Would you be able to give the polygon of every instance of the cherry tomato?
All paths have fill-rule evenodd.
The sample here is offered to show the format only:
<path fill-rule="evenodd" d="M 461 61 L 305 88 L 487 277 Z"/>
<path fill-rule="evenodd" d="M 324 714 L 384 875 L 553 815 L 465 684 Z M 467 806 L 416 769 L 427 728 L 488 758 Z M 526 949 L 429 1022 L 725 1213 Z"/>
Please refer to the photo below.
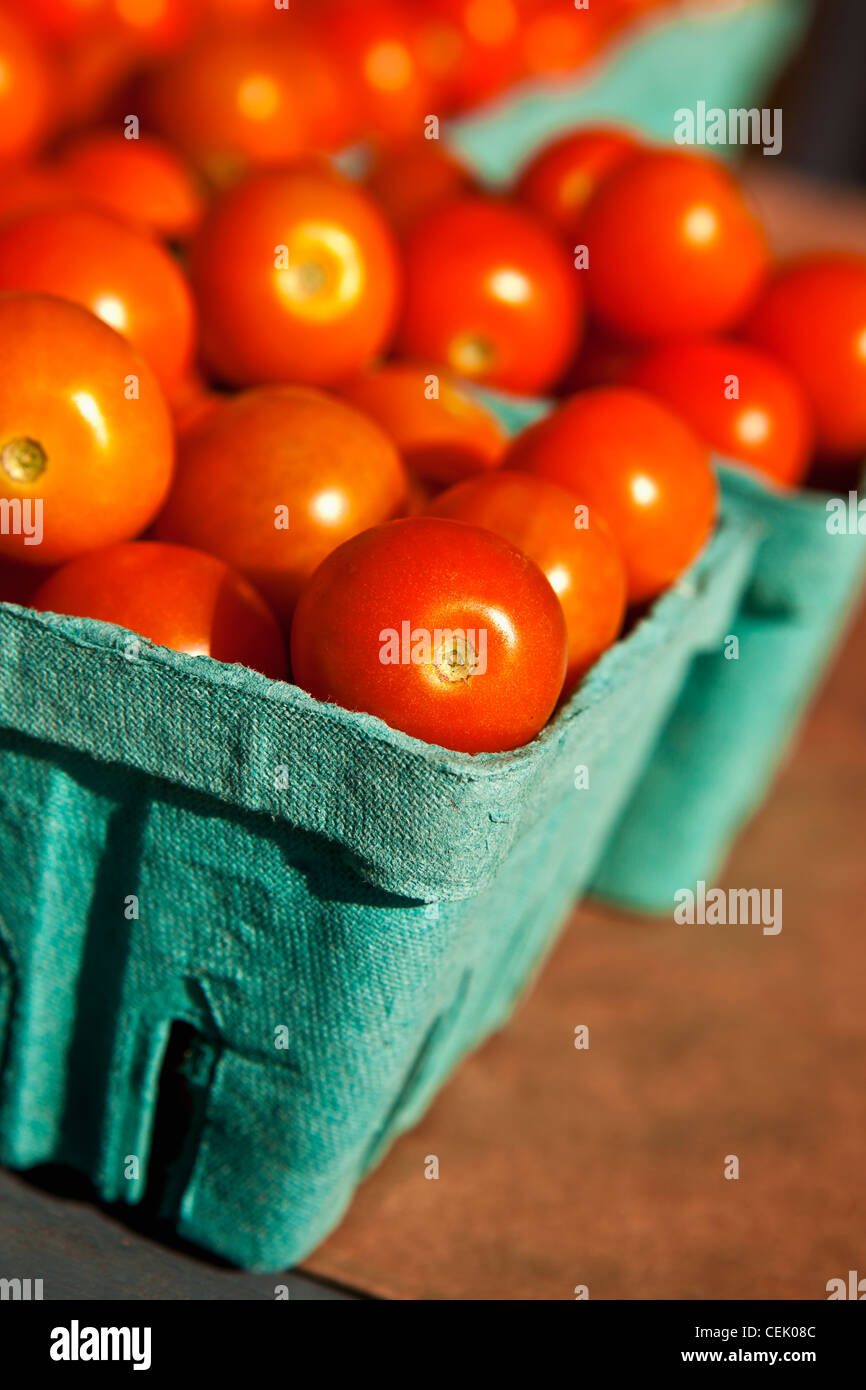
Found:
<path fill-rule="evenodd" d="M 769 261 L 765 238 L 729 171 L 712 159 L 681 150 L 658 150 L 636 154 L 605 180 L 588 206 L 582 225 L 582 239 L 590 251 L 587 284 L 590 306 L 604 327 L 623 338 L 651 341 L 723 331 L 742 317 L 762 286 Z"/>
<path fill-rule="evenodd" d="M 345 107 L 356 111 L 361 132 L 393 138 L 402 138 L 420 130 L 431 109 L 431 88 L 417 54 L 413 25 L 409 12 L 400 5 L 384 0 L 319 0 L 315 15 L 321 42 L 326 45 L 340 72 L 341 100 Z"/>
<path fill-rule="evenodd" d="M 793 376 L 770 356 L 745 343 L 707 339 L 660 346 L 638 361 L 627 377 L 630 384 L 652 393 L 678 412 L 716 453 L 747 464 L 785 486 L 797 485 L 806 475 L 815 435 L 811 412 L 804 395 Z"/>
<path fill-rule="evenodd" d="M 442 362 L 461 375 L 515 391 L 542 392 L 556 382 L 576 349 L 582 326 L 582 294 L 579 277 L 570 255 L 550 230 L 522 209 L 492 198 L 466 197 L 441 208 L 410 233 L 406 243 L 406 293 L 398 343 L 403 355 Z"/>
<path fill-rule="evenodd" d="M 595 192 L 608 177 L 640 148 L 638 138 L 626 130 L 608 126 L 587 126 L 571 132 L 544 146 L 521 171 L 514 189 L 515 198 L 527 205 L 572 241 L 578 234 L 585 209 Z"/>
<path fill-rule="evenodd" d="M 155 235 L 171 239 L 183 239 L 189 236 L 200 221 L 203 210 L 203 199 L 198 183 L 179 155 L 159 138 L 147 134 L 130 140 L 119 130 L 88 131 L 75 138 L 65 146 L 54 166 L 81 202 L 98 207 Z"/>
<path fill-rule="evenodd" d="M 552 713 L 562 686 L 566 663 L 566 632 L 561 606 L 544 575 L 532 561 L 494 533 L 450 520 L 415 517 L 368 529 L 339 547 L 319 566 L 300 598 L 292 630 L 291 657 L 294 680 L 317 698 L 371 714 L 416 738 L 468 753 L 502 751 L 523 745 L 535 736 Z"/>
<path fill-rule="evenodd" d="M 47 60 L 27 29 L 11 15 L 0 10 L 0 166 L 21 159 L 35 151 L 45 136 L 50 122 L 52 73 Z"/>
<path fill-rule="evenodd" d="M 654 598 L 676 579 L 702 548 L 713 527 L 718 492 L 707 449 L 683 419 L 646 393 L 625 387 L 603 387 L 573 396 L 549 416 L 527 429 L 515 440 L 506 458 L 506 467 L 523 469 L 556 482 L 577 496 L 608 523 L 625 561 L 630 604 Z"/>
<path fill-rule="evenodd" d="M 396 444 L 411 475 L 432 486 L 445 487 L 471 475 L 497 466 L 505 451 L 506 435 L 494 416 L 468 393 L 458 381 L 418 364 L 392 363 L 359 377 L 341 390 L 342 397 L 374 419 Z"/>
<path fill-rule="evenodd" d="M 0 556 L 35 565 L 52 565 L 99 546 L 132 537 L 149 525 L 168 491 L 174 462 L 170 414 L 153 373 L 129 343 L 80 306 L 47 296 L 0 293 L 0 489 L 5 500 L 20 503 L 21 529 L 0 532 Z M 38 534 L 32 524 L 42 511 L 42 540 L 35 545 L 27 541 Z"/>
<path fill-rule="evenodd" d="M 195 333 L 193 300 L 182 272 L 166 250 L 155 241 L 99 210 L 71 206 L 38 210 L 0 227 L 0 290 L 26 290 L 65 298 L 83 305 L 124 336 L 147 359 L 164 388 L 169 391 L 190 366 Z"/>
<path fill-rule="evenodd" d="M 866 256 L 833 254 L 802 257 L 779 268 L 750 316 L 746 331 L 751 341 L 770 352 L 789 368 L 805 391 L 816 416 L 818 452 L 832 459 L 852 459 L 866 450 Z"/>
<path fill-rule="evenodd" d="M 443 493 L 428 506 L 428 514 L 450 518 L 490 530 L 516 546 L 542 569 L 562 605 L 567 630 L 568 663 L 563 694 L 567 695 L 616 637 L 621 629 L 626 607 L 626 577 L 622 557 L 606 524 L 573 493 L 540 477 L 501 469 L 463 482 Z"/>
<path fill-rule="evenodd" d="M 366 186 L 396 232 L 402 236 L 436 209 L 459 195 L 470 192 L 474 184 L 473 176 L 458 159 L 443 148 L 438 140 L 428 140 L 422 137 L 382 151 L 367 177 Z"/>
<path fill-rule="evenodd" d="M 343 402 L 301 385 L 252 389 L 213 406 L 180 435 L 176 483 L 155 528 L 160 538 L 206 550 L 246 574 L 283 620 L 290 616 L 300 588 L 318 563 L 336 546 L 364 528 L 390 518 L 402 508 L 406 489 L 405 473 L 397 449 L 373 421 Z"/>
<path fill-rule="evenodd" d="M 558 0 L 533 0 L 532 4 L 525 4 L 520 26 L 519 67 L 526 76 L 537 77 L 570 76 L 599 54 L 608 36 L 609 24 L 607 16 L 594 4 L 582 9 Z"/>
<path fill-rule="evenodd" d="M 217 558 L 184 547 L 154 542 L 133 541 L 106 547 L 71 560 L 40 585 L 29 601 L 34 609 L 118 624 L 157 644 L 195 656 L 208 656 L 220 661 L 243 664 L 274 679 L 287 678 L 286 646 L 275 618 L 251 585 Z"/>
<path fill-rule="evenodd" d="M 192 245 L 191 275 L 199 306 L 203 354 L 206 363 L 219 379 L 238 385 L 289 380 L 328 386 L 363 369 L 388 344 L 397 307 L 399 268 L 395 243 L 384 218 L 363 190 L 323 168 L 305 164 L 288 170 L 257 173 L 217 199 Z"/>
<path fill-rule="evenodd" d="M 340 91 L 339 78 L 324 49 L 308 40 L 306 28 L 296 26 L 286 33 L 270 28 L 213 30 L 154 73 L 146 87 L 145 104 L 161 133 L 181 149 L 216 183 L 228 183 L 251 166 L 282 165 L 311 146 L 330 147 L 350 137 L 352 108 Z"/>
<path fill-rule="evenodd" d="M 432 81 L 436 95 L 436 110 L 446 111 L 470 107 L 500 91 L 518 74 L 521 17 L 516 0 L 428 0 L 411 13 L 416 25 L 416 43 L 420 64 Z"/>

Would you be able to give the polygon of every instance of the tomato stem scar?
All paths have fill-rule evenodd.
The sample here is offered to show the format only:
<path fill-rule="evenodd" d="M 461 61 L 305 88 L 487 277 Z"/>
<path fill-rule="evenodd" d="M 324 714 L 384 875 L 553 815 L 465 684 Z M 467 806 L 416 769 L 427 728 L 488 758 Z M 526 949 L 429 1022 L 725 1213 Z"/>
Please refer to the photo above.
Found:
<path fill-rule="evenodd" d="M 18 483 L 29 483 L 38 478 L 43 472 L 47 464 L 47 457 L 42 446 L 38 441 L 25 437 L 17 437 L 7 441 L 0 452 L 0 466 L 9 479 Z"/>

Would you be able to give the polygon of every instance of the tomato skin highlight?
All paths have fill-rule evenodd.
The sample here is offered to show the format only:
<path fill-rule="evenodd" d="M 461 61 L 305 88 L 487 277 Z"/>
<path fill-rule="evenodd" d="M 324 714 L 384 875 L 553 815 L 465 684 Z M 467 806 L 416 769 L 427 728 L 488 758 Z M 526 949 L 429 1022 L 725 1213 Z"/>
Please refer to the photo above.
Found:
<path fill-rule="evenodd" d="M 21 290 L 64 298 L 82 305 L 126 337 L 149 363 L 167 393 L 189 371 L 195 339 L 195 314 L 192 296 L 182 271 L 160 243 L 97 208 L 67 206 L 37 210 L 0 227 L 0 290 Z"/>
<path fill-rule="evenodd" d="M 336 385 L 366 367 L 389 343 L 396 316 L 401 276 L 395 239 L 382 214 L 361 188 L 313 162 L 252 175 L 216 199 L 192 246 L 190 273 L 200 312 L 202 353 L 206 364 L 218 379 L 236 386 L 288 381 L 320 386 Z"/>
<path fill-rule="evenodd" d="M 284 623 L 289 621 L 300 589 L 324 556 L 352 535 L 399 513 L 406 498 L 406 474 L 395 446 L 373 421 L 341 400 L 309 387 L 287 385 L 255 388 L 214 403 L 181 431 L 175 484 L 154 529 L 160 538 L 212 553 L 248 577 Z"/>
<path fill-rule="evenodd" d="M 626 578 L 623 560 L 608 527 L 601 517 L 589 510 L 586 526 L 579 527 L 577 510 L 583 499 L 555 484 L 535 475 L 501 469 L 463 482 L 439 495 L 426 509 L 427 514 L 451 518 L 488 529 L 508 541 L 533 560 L 546 575 L 563 608 L 568 638 L 568 664 L 563 692 L 567 695 L 620 633 L 626 609 Z"/>
<path fill-rule="evenodd" d="M 314 574 L 299 599 L 292 630 L 291 657 L 294 681 L 318 699 L 378 716 L 392 727 L 439 746 L 469 753 L 506 751 L 527 744 L 546 723 L 559 697 L 566 668 L 566 634 L 562 609 L 546 578 L 532 561 L 491 532 L 442 518 L 414 517 L 371 528 L 332 552 Z M 461 634 L 452 644 L 444 634 Z"/>
<path fill-rule="evenodd" d="M 405 245 L 406 291 L 397 342 L 401 352 L 409 357 L 439 361 L 458 374 L 482 383 L 529 394 L 544 392 L 556 383 L 577 349 L 583 326 L 583 298 L 579 272 L 574 267 L 570 251 L 544 223 L 523 209 L 498 198 L 474 196 L 462 198 L 441 207 L 410 232 Z"/>
<path fill-rule="evenodd" d="M 358 409 L 372 417 L 397 445 L 409 473 L 416 479 L 434 489 L 443 488 L 473 474 L 497 467 L 506 451 L 506 435 L 496 418 L 469 394 L 459 381 L 446 374 L 419 364 L 394 362 L 364 374 L 342 388 L 341 395 Z M 428 393 L 430 380 L 435 380 L 438 394 L 432 398 Z"/>
<path fill-rule="evenodd" d="M 715 339 L 704 339 L 662 346 L 639 360 L 627 374 L 626 382 L 655 395 L 681 414 L 713 450 L 733 461 L 745 463 L 782 486 L 794 487 L 805 478 L 815 441 L 812 413 L 798 382 L 788 370 L 763 351 L 745 343 Z M 730 395 L 735 380 L 737 396 Z"/>
<path fill-rule="evenodd" d="M 804 256 L 783 264 L 777 269 L 747 321 L 745 332 L 751 342 L 778 358 L 798 380 L 815 411 L 818 453 L 829 460 L 852 460 L 866 451 L 866 256 L 836 253 Z"/>
<path fill-rule="evenodd" d="M 0 293 L 0 491 L 4 498 L 41 507 L 44 517 L 42 543 L 29 545 L 23 533 L 0 533 L 0 556 L 34 566 L 56 565 L 80 553 L 137 535 L 154 518 L 170 487 L 174 461 L 174 442 L 169 408 L 150 368 L 125 339 L 79 305 L 44 295 Z M 135 377 L 139 395 L 128 398 L 123 384 Z"/>
<path fill-rule="evenodd" d="M 505 468 L 525 469 L 572 491 L 607 522 L 625 562 L 629 604 L 648 602 L 669 586 L 696 556 L 711 534 L 717 510 L 717 486 L 707 449 L 684 420 L 649 394 L 630 387 L 602 387 L 577 394 L 515 439 L 505 459 Z"/>
<path fill-rule="evenodd" d="M 580 233 L 589 253 L 587 292 L 591 310 L 604 329 L 624 339 L 648 343 L 724 331 L 740 321 L 761 290 L 770 261 L 766 239 L 730 172 L 713 159 L 686 151 L 664 149 L 637 153 L 604 181 L 586 209 Z"/>

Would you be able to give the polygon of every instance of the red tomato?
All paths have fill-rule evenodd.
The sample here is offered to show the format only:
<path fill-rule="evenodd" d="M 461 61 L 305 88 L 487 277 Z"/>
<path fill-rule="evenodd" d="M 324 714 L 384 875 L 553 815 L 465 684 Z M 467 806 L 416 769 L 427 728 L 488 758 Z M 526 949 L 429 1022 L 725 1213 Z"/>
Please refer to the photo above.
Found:
<path fill-rule="evenodd" d="M 0 11 L 0 166 L 29 156 L 39 145 L 47 133 L 51 109 L 52 74 L 45 57 L 27 29 L 9 14 Z"/>
<path fill-rule="evenodd" d="M 449 520 L 416 517 L 369 529 L 338 548 L 319 566 L 300 598 L 292 629 L 291 656 L 294 681 L 317 698 L 371 714 L 417 738 L 468 753 L 504 751 L 523 745 L 536 735 L 553 711 L 562 686 L 566 663 L 566 635 L 561 605 L 540 570 L 518 550 L 490 532 Z"/>
<path fill-rule="evenodd" d="M 23 216 L 0 228 L 0 290 L 24 290 L 53 295 L 79 303 L 125 336 L 147 360 L 168 392 L 189 368 L 195 335 L 193 300 L 181 270 L 161 245 L 99 210 L 71 207 L 47 208 Z"/>
<path fill-rule="evenodd" d="M 599 513 L 610 527 L 625 562 L 631 604 L 652 599 L 675 580 L 702 548 L 713 527 L 718 492 L 707 449 L 682 419 L 647 393 L 624 387 L 606 387 L 575 395 L 549 416 L 527 429 L 515 440 L 506 458 L 506 467 L 523 469 L 558 483 Z"/>
<path fill-rule="evenodd" d="M 250 578 L 282 619 L 290 617 L 298 593 L 311 572 L 329 552 L 358 531 L 396 515 L 405 500 L 406 478 L 397 450 L 373 421 L 343 402 L 300 385 L 256 388 L 214 405 L 183 431 L 179 443 L 179 464 L 174 487 L 156 526 L 158 536 L 215 554 Z"/>
<path fill-rule="evenodd" d="M 651 341 L 722 331 L 740 319 L 760 290 L 768 267 L 766 240 L 730 172 L 713 159 L 680 150 L 658 150 L 636 154 L 605 180 L 586 210 L 581 236 L 589 251 L 587 285 L 590 307 L 606 329 L 623 337 Z"/>
<path fill-rule="evenodd" d="M 166 238 L 184 239 L 196 228 L 203 211 L 203 198 L 198 183 L 179 155 L 156 136 L 144 135 L 129 140 L 122 132 L 111 129 L 88 132 L 75 138 L 65 146 L 54 166 L 79 200 L 103 209 L 147 232 Z"/>
<path fill-rule="evenodd" d="M 149 524 L 167 494 L 173 467 L 173 440 L 169 412 L 152 371 L 125 340 L 80 306 L 46 296 L 0 293 L 0 490 L 5 501 L 20 504 L 21 528 L 0 533 L 0 556 L 34 565 L 49 566 L 96 547 L 134 536 Z M 34 524 L 42 512 L 42 539 L 34 545 L 27 540 L 38 536 Z"/>
<path fill-rule="evenodd" d="M 506 435 L 494 416 L 456 381 L 419 364 L 392 363 L 361 376 L 341 389 L 342 397 L 374 419 L 396 444 L 410 473 L 422 482 L 440 488 L 498 465 L 505 451 Z"/>
<path fill-rule="evenodd" d="M 832 459 L 852 459 L 866 451 L 866 256 L 830 254 L 806 256 L 780 267 L 754 309 L 747 326 L 747 337 L 785 363 L 803 387 L 816 415 L 818 452 Z"/>
<path fill-rule="evenodd" d="M 608 126 L 587 126 L 573 131 L 542 147 L 521 171 L 514 189 L 515 197 L 527 205 L 572 241 L 578 234 L 585 210 L 594 193 L 608 177 L 641 147 L 638 138 L 626 130 Z"/>
<path fill-rule="evenodd" d="M 402 321 L 398 334 L 399 347 L 406 356 L 440 361 L 461 375 L 504 388 L 527 393 L 542 392 L 555 384 L 577 347 L 582 326 L 582 295 L 579 278 L 568 252 L 550 230 L 521 208 L 493 198 L 465 197 L 438 210 L 410 233 L 406 245 L 406 291 Z"/>
<path fill-rule="evenodd" d="M 366 186 L 399 235 L 404 235 L 437 208 L 459 195 L 470 192 L 474 183 L 473 177 L 457 158 L 442 148 L 438 140 L 416 139 L 382 151 L 367 177 Z"/>
<path fill-rule="evenodd" d="M 186 152 L 213 181 L 222 184 L 232 180 L 249 167 L 284 164 L 311 146 L 329 147 L 349 137 L 352 109 L 340 91 L 338 77 L 324 49 L 310 41 L 305 27 L 277 33 L 273 25 L 269 29 L 212 30 L 165 65 L 147 82 L 145 101 L 160 132 Z"/>
<path fill-rule="evenodd" d="M 276 620 L 252 586 L 217 558 L 183 547 L 152 542 L 128 542 L 100 549 L 70 561 L 42 583 L 29 600 L 34 609 L 118 624 L 157 644 L 195 656 L 208 656 L 220 661 L 243 664 L 274 679 L 287 678 L 286 649 Z"/>
<path fill-rule="evenodd" d="M 358 123 L 364 133 L 401 139 L 420 130 L 431 109 L 431 92 L 429 83 L 418 56 L 413 25 L 409 12 L 400 5 L 384 0 L 319 0 L 314 11 L 320 39 L 338 66 L 341 76 L 341 101 L 345 107 L 356 112 Z"/>
<path fill-rule="evenodd" d="M 472 524 L 494 532 L 521 550 L 542 569 L 562 605 L 567 630 L 568 662 L 564 691 L 567 695 L 616 637 L 621 629 L 626 607 L 626 575 L 621 555 L 605 522 L 582 504 L 582 498 L 541 477 L 501 469 L 463 482 L 443 493 L 430 504 L 427 513 Z"/>
<path fill-rule="evenodd" d="M 203 359 L 217 377 L 236 386 L 286 380 L 325 385 L 344 380 L 366 366 L 389 342 L 400 288 L 396 243 L 381 214 L 363 190 L 323 168 L 305 164 L 286 170 L 254 174 L 216 200 L 192 248 L 191 275 L 200 310 Z"/>
<path fill-rule="evenodd" d="M 748 464 L 783 486 L 794 486 L 803 480 L 809 464 L 814 438 L 812 415 L 805 397 L 793 376 L 769 355 L 744 343 L 707 339 L 661 346 L 635 364 L 627 379 L 632 385 L 651 392 L 681 414 L 716 453 Z"/>
<path fill-rule="evenodd" d="M 411 13 L 417 27 L 416 44 L 421 65 L 432 81 L 436 95 L 436 110 L 450 110 L 470 107 L 500 91 L 518 74 L 521 18 L 516 0 L 428 0 Z"/>

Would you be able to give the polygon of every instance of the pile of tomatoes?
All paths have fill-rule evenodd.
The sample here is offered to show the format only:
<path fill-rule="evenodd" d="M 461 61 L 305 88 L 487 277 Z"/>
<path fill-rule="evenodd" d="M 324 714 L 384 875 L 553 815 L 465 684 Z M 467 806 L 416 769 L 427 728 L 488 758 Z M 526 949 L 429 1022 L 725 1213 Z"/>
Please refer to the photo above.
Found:
<path fill-rule="evenodd" d="M 866 447 L 866 260 L 830 254 L 773 266 L 764 235 L 731 174 L 714 160 L 607 127 L 580 128 L 543 148 L 505 191 L 486 191 L 439 139 L 438 120 L 525 75 L 574 67 L 644 5 L 617 0 L 603 22 L 543 0 L 429 0 L 422 6 L 327 0 L 281 8 L 263 0 L 0 0 L 0 599 L 118 624 L 163 646 L 244 665 L 439 745 L 474 753 L 516 748 L 532 739 L 624 627 L 689 566 L 713 531 L 718 499 L 711 452 L 734 458 L 783 488 L 830 475 L 855 478 Z M 510 442 L 479 387 L 551 399 L 550 411 Z M 360 172 L 343 175 L 332 152 L 356 141 Z"/>

